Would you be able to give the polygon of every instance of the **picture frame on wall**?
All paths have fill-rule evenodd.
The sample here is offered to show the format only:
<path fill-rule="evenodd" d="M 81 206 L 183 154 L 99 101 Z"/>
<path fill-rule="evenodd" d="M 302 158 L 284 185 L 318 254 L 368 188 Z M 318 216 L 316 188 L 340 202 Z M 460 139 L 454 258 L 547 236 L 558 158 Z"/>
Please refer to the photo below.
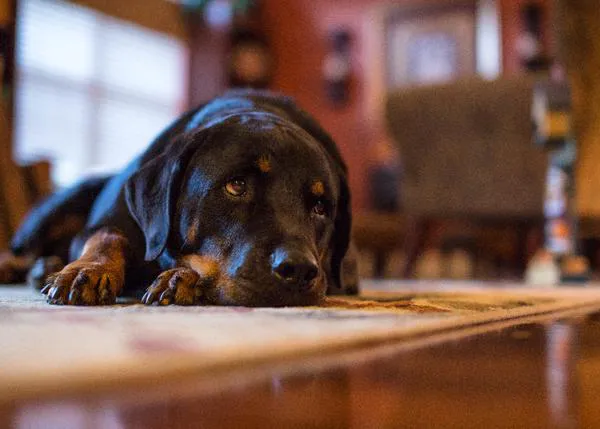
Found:
<path fill-rule="evenodd" d="M 423 7 L 401 8 L 388 12 L 385 25 L 386 67 L 386 82 L 388 89 L 406 86 L 443 83 L 476 74 L 476 26 L 477 12 L 476 1 L 453 4 L 431 4 Z"/>

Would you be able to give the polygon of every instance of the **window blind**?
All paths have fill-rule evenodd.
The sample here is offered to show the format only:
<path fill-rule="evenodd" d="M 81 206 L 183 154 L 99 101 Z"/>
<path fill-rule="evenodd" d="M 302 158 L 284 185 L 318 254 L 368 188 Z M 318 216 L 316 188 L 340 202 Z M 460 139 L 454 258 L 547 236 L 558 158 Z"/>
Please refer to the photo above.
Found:
<path fill-rule="evenodd" d="M 15 110 L 15 154 L 20 162 L 30 162 L 42 158 L 50 159 L 53 165 L 53 179 L 58 186 L 65 186 L 91 173 L 109 173 L 121 168 L 136 154 L 143 150 L 157 133 L 176 117 L 184 103 L 186 50 L 182 42 L 170 36 L 110 17 L 93 10 L 64 1 L 20 0 L 17 18 Z"/>

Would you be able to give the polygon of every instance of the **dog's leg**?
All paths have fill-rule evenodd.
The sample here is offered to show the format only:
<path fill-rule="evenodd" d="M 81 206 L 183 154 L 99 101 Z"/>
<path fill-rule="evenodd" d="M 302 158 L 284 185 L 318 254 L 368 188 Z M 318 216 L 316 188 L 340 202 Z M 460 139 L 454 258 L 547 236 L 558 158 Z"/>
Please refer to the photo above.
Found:
<path fill-rule="evenodd" d="M 48 278 L 42 292 L 48 295 L 48 303 L 57 304 L 86 305 L 105 305 L 115 303 L 117 296 L 124 286 L 126 263 L 129 245 L 128 241 L 124 235 L 111 229 L 101 229 L 86 240 L 85 245 L 79 258 Z"/>
<path fill-rule="evenodd" d="M 208 303 L 213 301 L 214 297 L 209 296 L 214 292 L 219 275 L 218 263 L 212 259 L 196 255 L 191 255 L 182 258 L 178 263 L 183 266 L 167 270 L 160 274 L 147 290 L 142 299 L 143 303 L 150 305 L 155 303 L 159 305 L 167 305 L 171 304 L 182 305 L 199 305 Z"/>
<path fill-rule="evenodd" d="M 0 254 L 0 283 L 23 283 L 26 279 L 27 273 L 33 264 L 35 259 L 35 257 L 28 255 L 20 256 L 16 256 L 9 252 L 4 252 Z"/>

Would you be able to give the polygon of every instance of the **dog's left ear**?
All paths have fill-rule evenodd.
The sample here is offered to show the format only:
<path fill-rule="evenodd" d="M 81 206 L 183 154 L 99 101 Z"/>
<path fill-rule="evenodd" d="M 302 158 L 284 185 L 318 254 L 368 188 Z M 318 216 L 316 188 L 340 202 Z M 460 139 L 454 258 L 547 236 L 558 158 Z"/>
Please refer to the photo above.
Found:
<path fill-rule="evenodd" d="M 330 282 L 328 289 L 328 294 L 343 294 L 345 289 L 342 276 L 342 264 L 349 246 L 351 231 L 351 201 L 349 188 L 346 173 L 340 170 L 338 174 L 340 178 L 340 194 L 334 226 L 334 230 L 330 245 L 331 252 L 330 265 Z"/>
<path fill-rule="evenodd" d="M 145 238 L 145 261 L 155 260 L 162 253 L 168 241 L 172 217 L 183 176 L 193 152 L 197 147 L 197 142 L 187 142 L 183 136 L 179 141 L 169 143 L 170 147 L 162 154 L 148 162 L 138 171 L 132 175 L 125 185 L 125 197 L 128 209 L 143 233 Z"/>

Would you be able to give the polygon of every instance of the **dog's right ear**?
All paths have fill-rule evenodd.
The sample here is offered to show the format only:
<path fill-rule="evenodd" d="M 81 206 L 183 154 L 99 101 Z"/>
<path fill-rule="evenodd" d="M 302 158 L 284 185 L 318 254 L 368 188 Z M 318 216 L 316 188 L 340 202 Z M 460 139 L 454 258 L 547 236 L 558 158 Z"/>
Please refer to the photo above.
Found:
<path fill-rule="evenodd" d="M 179 141 L 169 143 L 170 147 L 162 154 L 148 162 L 139 170 L 131 176 L 125 185 L 125 198 L 129 212 L 139 226 L 145 237 L 145 260 L 149 261 L 154 260 L 161 254 L 167 243 L 177 197 L 185 171 L 190 160 L 199 143 L 198 138 L 187 142 L 183 136 Z"/>

